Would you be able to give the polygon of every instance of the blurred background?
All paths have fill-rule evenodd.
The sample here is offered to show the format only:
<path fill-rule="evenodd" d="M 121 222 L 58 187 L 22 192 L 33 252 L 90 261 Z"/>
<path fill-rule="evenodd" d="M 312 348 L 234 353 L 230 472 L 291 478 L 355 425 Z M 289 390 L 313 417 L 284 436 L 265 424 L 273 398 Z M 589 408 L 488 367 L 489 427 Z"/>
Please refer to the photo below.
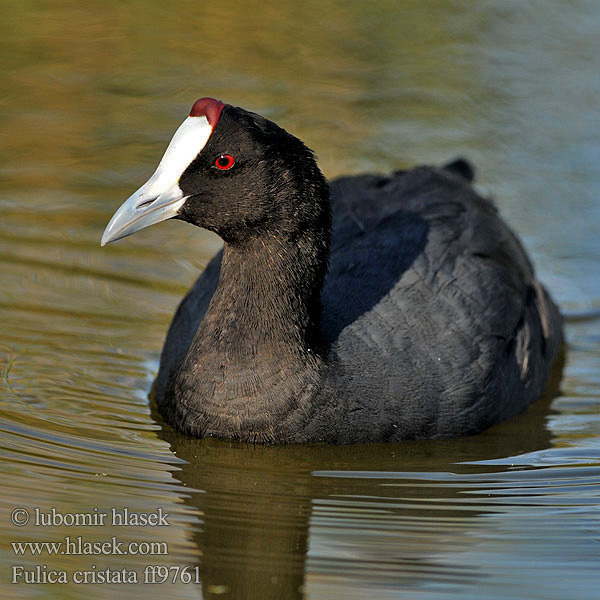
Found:
<path fill-rule="evenodd" d="M 3 473 L 0 522 L 2 598 L 87 598 L 122 597 L 259 598 L 593 598 L 599 588 L 600 385 L 600 4 L 592 0 L 486 0 L 253 2 L 0 0 L 0 467 Z M 221 243 L 211 234 L 177 222 L 162 224 L 101 250 L 98 240 L 112 213 L 153 171 L 174 131 L 200 96 L 212 96 L 265 115 L 305 141 L 316 152 L 325 175 L 391 170 L 464 156 L 476 165 L 478 190 L 492 196 L 533 257 L 538 273 L 566 314 L 568 347 L 562 377 L 525 416 L 465 440 L 347 448 L 258 448 L 186 439 L 168 430 L 152 412 L 148 396 L 166 329 L 179 300 Z M 155 563 L 199 567 L 201 583 L 127 586 L 10 584 L 12 564 L 74 570 L 111 567 L 137 570 Z M 10 525 L 10 511 L 20 507 L 71 511 L 118 506 L 140 511 L 162 508 L 173 516 L 165 528 L 76 529 Z M 14 556 L 11 540 L 54 541 L 67 536 L 167 541 L 169 556 Z"/>

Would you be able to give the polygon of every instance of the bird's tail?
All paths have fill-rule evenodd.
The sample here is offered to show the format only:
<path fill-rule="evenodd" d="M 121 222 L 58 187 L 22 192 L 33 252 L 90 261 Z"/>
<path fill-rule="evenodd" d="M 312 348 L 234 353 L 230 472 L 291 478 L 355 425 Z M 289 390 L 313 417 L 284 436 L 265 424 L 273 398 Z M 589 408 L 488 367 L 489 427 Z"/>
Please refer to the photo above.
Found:
<path fill-rule="evenodd" d="M 463 158 L 458 158 L 442 166 L 444 169 L 460 176 L 469 182 L 473 181 L 475 177 L 475 170 L 471 163 Z"/>

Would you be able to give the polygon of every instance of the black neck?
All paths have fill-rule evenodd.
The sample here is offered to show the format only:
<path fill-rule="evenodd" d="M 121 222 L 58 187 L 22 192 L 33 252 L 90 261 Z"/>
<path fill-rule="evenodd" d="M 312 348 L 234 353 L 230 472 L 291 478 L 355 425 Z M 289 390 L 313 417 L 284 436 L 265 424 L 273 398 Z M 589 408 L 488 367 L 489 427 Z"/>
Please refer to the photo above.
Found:
<path fill-rule="evenodd" d="M 216 435 L 248 440 L 267 441 L 276 434 L 280 440 L 289 416 L 296 430 L 302 423 L 297 414 L 315 393 L 321 367 L 319 325 L 321 309 L 320 296 L 326 269 L 329 238 L 328 206 L 325 198 L 323 209 L 327 215 L 320 215 L 300 232 L 289 233 L 285 228 L 248 237 L 237 243 L 225 243 L 219 283 L 176 380 L 174 394 L 183 419 L 188 412 L 196 414 L 193 427 L 186 426 L 195 435 Z"/>
<path fill-rule="evenodd" d="M 327 259 L 314 248 L 314 239 L 309 235 L 293 241 L 267 235 L 251 239 L 239 245 L 225 244 L 218 287 L 194 340 L 195 349 L 217 350 L 237 359 L 246 359 L 269 348 L 286 348 L 297 350 L 314 350 L 318 343 L 318 325 L 320 314 L 320 295 L 323 277 L 323 264 Z"/>

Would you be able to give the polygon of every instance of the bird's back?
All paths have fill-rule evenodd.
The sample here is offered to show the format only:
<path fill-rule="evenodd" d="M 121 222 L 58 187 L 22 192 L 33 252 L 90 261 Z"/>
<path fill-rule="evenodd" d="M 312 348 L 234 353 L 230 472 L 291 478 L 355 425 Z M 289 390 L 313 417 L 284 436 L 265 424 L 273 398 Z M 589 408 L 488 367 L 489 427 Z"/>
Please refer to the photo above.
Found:
<path fill-rule="evenodd" d="M 462 162 L 445 169 L 421 167 L 389 177 L 373 176 L 346 177 L 331 183 L 333 226 L 329 271 L 324 285 L 322 326 L 330 368 L 323 394 L 335 397 L 335 406 L 342 407 L 345 417 L 339 422 L 347 436 L 366 440 L 423 437 L 443 437 L 474 432 L 519 412 L 540 395 L 562 342 L 560 314 L 536 278 L 520 242 L 499 216 L 493 204 L 476 193 L 468 181 L 470 172 Z"/>

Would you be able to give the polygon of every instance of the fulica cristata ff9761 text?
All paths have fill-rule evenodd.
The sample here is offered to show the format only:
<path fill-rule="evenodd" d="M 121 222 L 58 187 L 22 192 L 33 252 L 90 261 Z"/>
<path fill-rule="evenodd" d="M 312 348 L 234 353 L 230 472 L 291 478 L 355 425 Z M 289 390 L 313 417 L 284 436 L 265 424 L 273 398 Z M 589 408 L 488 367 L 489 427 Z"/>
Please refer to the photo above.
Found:
<path fill-rule="evenodd" d="M 172 217 L 215 232 L 224 240 L 224 249 L 215 256 L 179 306 L 166 338 L 155 386 L 156 403 L 167 422 L 185 434 L 267 443 L 324 442 L 341 443 L 448 437 L 474 433 L 523 411 L 543 390 L 562 343 L 561 318 L 548 294 L 535 278 L 531 263 L 517 238 L 499 216 L 492 203 L 478 195 L 471 186 L 472 170 L 462 159 L 440 168 L 423 167 L 388 175 L 346 176 L 328 183 L 319 170 L 312 152 L 298 139 L 261 116 L 210 98 L 201 98 L 175 134 L 154 175 L 118 209 L 103 234 L 102 245 Z"/>

